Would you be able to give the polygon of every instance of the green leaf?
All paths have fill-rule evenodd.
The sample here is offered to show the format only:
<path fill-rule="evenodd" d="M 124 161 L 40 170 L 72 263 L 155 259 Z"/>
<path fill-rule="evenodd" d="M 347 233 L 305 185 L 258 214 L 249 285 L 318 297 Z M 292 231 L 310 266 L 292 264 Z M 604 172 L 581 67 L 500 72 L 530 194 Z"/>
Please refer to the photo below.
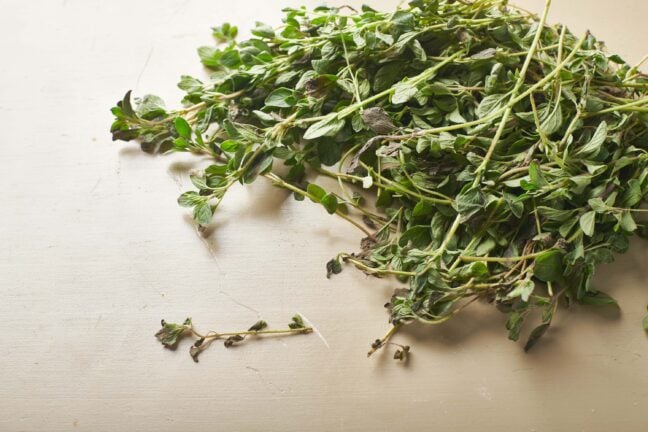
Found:
<path fill-rule="evenodd" d="M 595 227 L 595 219 L 596 211 L 592 210 L 585 213 L 580 217 L 579 222 L 582 231 L 586 235 L 591 237 L 593 235 Z"/>
<path fill-rule="evenodd" d="M 617 301 L 613 298 L 607 294 L 601 291 L 595 292 L 586 292 L 583 297 L 578 300 L 583 304 L 600 306 L 605 305 L 617 305 Z"/>
<path fill-rule="evenodd" d="M 191 127 L 187 121 L 184 118 L 180 117 L 176 117 L 174 121 L 174 125 L 177 132 L 179 136 L 186 139 L 190 139 L 191 135 Z"/>
<path fill-rule="evenodd" d="M 432 214 L 434 208 L 430 202 L 428 201 L 419 201 L 415 206 L 413 209 L 412 214 L 415 217 L 419 217 L 428 215 Z"/>
<path fill-rule="evenodd" d="M 568 238 L 569 234 L 574 227 L 578 222 L 578 218 L 574 218 L 570 219 L 567 219 L 559 228 L 559 234 L 564 238 Z"/>
<path fill-rule="evenodd" d="M 409 30 L 413 28 L 414 24 L 414 16 L 409 12 L 402 10 L 398 10 L 392 15 L 391 20 L 394 25 L 398 27 L 402 30 Z"/>
<path fill-rule="evenodd" d="M 200 225 L 207 225 L 211 222 L 213 215 L 212 210 L 210 204 L 206 201 L 197 204 L 194 208 L 193 215 L 194 220 Z"/>
<path fill-rule="evenodd" d="M 389 88 L 396 82 L 400 79 L 403 66 L 403 62 L 390 62 L 392 63 L 387 63 L 379 68 L 374 76 L 373 87 L 374 91 L 378 92 L 383 91 Z"/>
<path fill-rule="evenodd" d="M 404 232 L 401 236 L 399 240 L 399 244 L 401 247 L 406 246 L 410 241 L 415 248 L 421 248 L 427 246 L 431 242 L 430 233 L 430 227 L 426 225 L 419 225 L 410 228 Z"/>
<path fill-rule="evenodd" d="M 630 211 L 623 211 L 620 219 L 619 224 L 622 229 L 627 232 L 632 232 L 636 230 L 637 228 L 637 224 L 636 224 Z"/>
<path fill-rule="evenodd" d="M 603 213 L 607 211 L 609 207 L 605 204 L 601 198 L 594 198 L 588 200 L 588 205 L 597 213 Z"/>
<path fill-rule="evenodd" d="M 539 189 L 548 184 L 547 183 L 542 173 L 542 171 L 539 165 L 536 161 L 532 161 L 529 166 L 528 171 L 529 169 L 529 174 L 530 182 L 532 183 Z"/>
<path fill-rule="evenodd" d="M 477 113 L 478 118 L 483 118 L 505 107 L 508 99 L 506 94 L 494 94 L 486 96 L 482 99 L 477 108 L 476 115 Z"/>
<path fill-rule="evenodd" d="M 255 27 L 251 31 L 252 34 L 259 37 L 271 39 L 275 37 L 274 29 L 270 26 L 261 22 L 256 22 Z"/>
<path fill-rule="evenodd" d="M 602 144 L 606 141 L 608 129 L 606 121 L 602 121 L 598 126 L 592 137 L 589 142 L 578 149 L 574 154 L 579 157 L 584 157 L 591 156 L 596 154 L 600 151 Z"/>
<path fill-rule="evenodd" d="M 329 214 L 334 214 L 336 211 L 338 207 L 338 202 L 337 197 L 333 194 L 329 193 L 325 195 L 320 199 L 320 202 L 325 208 Z"/>
<path fill-rule="evenodd" d="M 180 151 L 186 151 L 186 150 L 190 145 L 190 144 L 186 139 L 182 137 L 179 137 L 173 140 L 174 148 L 175 150 Z"/>
<path fill-rule="evenodd" d="M 205 201 L 205 197 L 201 196 L 195 191 L 189 191 L 182 194 L 178 197 L 177 201 L 180 206 L 187 207 L 193 207 Z"/>
<path fill-rule="evenodd" d="M 562 109 L 559 102 L 554 108 L 554 109 L 541 124 L 540 127 L 544 134 L 548 136 L 553 134 L 557 132 L 561 127 L 563 122 Z"/>
<path fill-rule="evenodd" d="M 474 255 L 479 256 L 484 256 L 490 253 L 497 245 L 496 241 L 493 238 L 489 237 L 483 241 L 476 247 L 474 251 Z"/>
<path fill-rule="evenodd" d="M 561 250 L 553 249 L 544 252 L 535 258 L 533 272 L 534 276 L 543 281 L 548 282 L 558 281 L 563 276 L 563 258 L 564 254 Z"/>
<path fill-rule="evenodd" d="M 145 119 L 152 119 L 156 117 L 166 115 L 166 110 L 164 101 L 160 97 L 153 95 L 148 94 L 142 97 L 138 102 L 136 111 L 138 116 Z"/>
<path fill-rule="evenodd" d="M 297 100 L 294 95 L 293 90 L 283 87 L 281 87 L 274 90 L 266 97 L 265 101 L 265 105 L 269 107 L 288 108 L 296 104 Z"/>
<path fill-rule="evenodd" d="M 247 169 L 243 175 L 243 181 L 248 184 L 253 182 L 259 174 L 264 174 L 270 171 L 272 167 L 273 162 L 273 158 L 272 151 L 269 151 L 264 154 L 259 155 L 255 160 L 253 164 Z"/>
<path fill-rule="evenodd" d="M 196 188 L 201 190 L 205 189 L 209 189 L 209 186 L 207 185 L 205 177 L 203 175 L 193 174 L 195 175 L 190 175 L 190 179 L 192 183 Z"/>
<path fill-rule="evenodd" d="M 324 136 L 333 136 L 339 132 L 344 127 L 345 123 L 345 119 L 338 119 L 337 115 L 336 113 L 332 113 L 325 118 L 311 125 L 306 131 L 303 136 L 304 139 L 309 140 L 315 139 Z"/>
<path fill-rule="evenodd" d="M 309 183 L 307 187 L 307 191 L 310 196 L 311 194 L 311 199 L 312 201 L 317 203 L 321 202 L 321 200 L 327 193 L 324 189 L 317 185 L 313 183 Z"/>
<path fill-rule="evenodd" d="M 274 117 L 271 115 L 262 111 L 258 110 L 254 110 L 251 112 L 261 120 L 267 122 L 272 122 L 276 121 Z"/>
<path fill-rule="evenodd" d="M 241 60 L 238 51 L 234 49 L 228 49 L 222 53 L 219 60 L 220 64 L 227 68 L 231 69 L 235 69 L 241 64 Z"/>
<path fill-rule="evenodd" d="M 418 40 L 415 39 L 410 42 L 409 47 L 417 60 L 422 61 L 426 61 L 427 59 L 427 55 L 424 49 L 421 44 Z"/>
<path fill-rule="evenodd" d="M 564 222 L 571 218 L 575 210 L 562 210 L 544 206 L 538 206 L 537 209 L 540 215 L 548 220 L 558 222 Z"/>
<path fill-rule="evenodd" d="M 538 341 L 545 333 L 551 324 L 548 323 L 543 323 L 538 326 L 532 330 L 526 343 L 524 349 L 527 353 Z"/>
<path fill-rule="evenodd" d="M 460 268 L 458 273 L 457 278 L 461 280 L 468 280 L 474 278 L 477 280 L 482 280 L 490 276 L 490 272 L 486 263 L 481 261 L 477 261 L 466 265 Z"/>
<path fill-rule="evenodd" d="M 638 204 L 642 200 L 643 194 L 641 188 L 641 182 L 637 179 L 632 179 L 627 182 L 626 188 L 623 194 L 622 202 L 625 207 L 631 208 Z"/>
<path fill-rule="evenodd" d="M 332 139 L 324 139 L 318 141 L 317 146 L 317 150 L 320 161 L 323 165 L 327 166 L 331 166 L 337 163 L 340 159 L 342 151 L 341 145 Z"/>
<path fill-rule="evenodd" d="M 409 101 L 413 97 L 417 94 L 418 90 L 415 86 L 410 83 L 406 82 L 401 82 L 393 86 L 394 92 L 391 98 L 391 103 L 396 105 L 405 103 Z"/>
<path fill-rule="evenodd" d="M 470 187 L 470 188 L 463 190 L 456 196 L 456 208 L 461 217 L 462 222 L 467 220 L 482 209 L 485 202 L 484 197 L 479 187 Z"/>
<path fill-rule="evenodd" d="M 235 39 L 238 33 L 238 27 L 234 26 L 229 23 L 223 23 L 222 25 L 218 26 L 212 28 L 212 34 L 215 39 L 219 42 L 223 43 Z"/>
<path fill-rule="evenodd" d="M 517 341 L 519 338 L 520 331 L 524 320 L 524 315 L 519 311 L 514 311 L 509 314 L 508 319 L 506 323 L 506 328 L 509 332 L 508 333 L 508 337 L 510 340 Z"/>
<path fill-rule="evenodd" d="M 128 116 L 126 117 L 131 117 L 135 116 L 135 112 L 133 109 L 131 102 L 131 97 L 132 91 L 130 90 L 125 93 L 125 94 L 121 101 L 118 102 L 118 108 L 120 108 L 123 115 Z"/>
<path fill-rule="evenodd" d="M 520 297 L 523 302 L 528 302 L 530 296 L 533 292 L 535 287 L 535 283 L 529 279 L 524 279 L 526 280 L 519 281 L 514 284 L 514 289 L 509 292 L 505 298 L 510 299 Z"/>
<path fill-rule="evenodd" d="M 648 332 L 648 315 L 646 315 L 643 319 L 642 323 L 644 330 Z"/>
<path fill-rule="evenodd" d="M 521 218 L 524 213 L 524 203 L 520 200 L 518 200 L 516 196 L 508 193 L 504 193 L 504 197 L 507 204 L 509 208 L 513 214 L 517 219 Z"/>
<path fill-rule="evenodd" d="M 222 54 L 222 51 L 217 48 L 209 46 L 203 46 L 199 47 L 197 51 L 201 61 L 206 67 L 217 70 L 221 68 L 220 61 L 219 61 Z"/>
<path fill-rule="evenodd" d="M 225 152 L 231 153 L 235 153 L 241 146 L 241 145 L 238 141 L 232 140 L 225 140 L 219 144 L 220 149 Z"/>

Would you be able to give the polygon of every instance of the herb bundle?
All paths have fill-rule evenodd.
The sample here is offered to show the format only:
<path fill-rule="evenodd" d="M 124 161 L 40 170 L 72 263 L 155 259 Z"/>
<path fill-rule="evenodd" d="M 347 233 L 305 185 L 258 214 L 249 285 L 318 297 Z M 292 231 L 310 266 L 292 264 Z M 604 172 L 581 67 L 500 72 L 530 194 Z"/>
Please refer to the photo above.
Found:
<path fill-rule="evenodd" d="M 591 285 L 596 266 L 627 250 L 630 235 L 648 233 L 640 207 L 648 192 L 648 77 L 616 55 L 610 55 L 590 33 L 577 37 L 564 26 L 545 23 L 550 0 L 539 17 L 497 0 L 413 0 L 407 7 L 386 14 L 365 6 L 360 10 L 328 7 L 287 9 L 279 29 L 258 22 L 249 40 L 236 41 L 237 27 L 227 24 L 212 29 L 217 45 L 197 49 L 201 60 L 211 73 L 206 81 L 183 75 L 178 86 L 186 92 L 183 109 L 170 112 L 159 98 L 150 94 L 132 102 L 130 92 L 112 109 L 115 119 L 111 129 L 114 140 L 138 140 L 147 152 L 189 152 L 212 160 L 203 173 L 190 177 L 196 188 L 179 196 L 179 205 L 192 208 L 195 222 L 206 226 L 231 185 L 252 183 L 260 176 L 293 193 L 296 200 L 308 199 L 356 226 L 363 234 L 359 252 L 338 254 L 326 266 L 328 275 L 339 273 L 346 262 L 375 277 L 393 275 L 407 287 L 397 289 L 388 305 L 392 328 L 372 344 L 370 353 L 384 346 L 401 325 L 416 321 L 433 325 L 447 321 L 476 300 L 486 300 L 508 315 L 508 337 L 515 341 L 532 309 L 542 313 L 526 344 L 526 351 L 546 332 L 560 303 L 612 304 L 616 301 Z M 333 178 L 340 184 L 337 191 L 326 190 L 316 183 L 317 175 Z"/>

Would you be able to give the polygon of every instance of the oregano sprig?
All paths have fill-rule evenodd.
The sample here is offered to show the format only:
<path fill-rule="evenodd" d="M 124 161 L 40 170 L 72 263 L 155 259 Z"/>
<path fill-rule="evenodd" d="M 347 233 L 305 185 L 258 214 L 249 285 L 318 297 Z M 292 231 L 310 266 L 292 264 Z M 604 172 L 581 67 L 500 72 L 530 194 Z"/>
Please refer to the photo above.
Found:
<path fill-rule="evenodd" d="M 182 324 L 169 323 L 164 320 L 161 321 L 161 328 L 155 335 L 159 342 L 163 344 L 166 348 L 175 349 L 181 339 L 188 336 L 193 337 L 195 341 L 190 348 L 189 352 L 193 360 L 197 363 L 199 354 L 209 347 L 215 340 L 224 340 L 224 347 L 229 348 L 243 341 L 247 338 L 268 335 L 302 334 L 312 332 L 312 327 L 306 325 L 301 316 L 297 314 L 292 319 L 286 329 L 267 329 L 268 325 L 266 321 L 260 320 L 254 323 L 251 327 L 244 331 L 232 332 L 224 332 L 210 331 L 204 334 L 200 333 L 195 329 L 191 318 L 187 318 Z"/>

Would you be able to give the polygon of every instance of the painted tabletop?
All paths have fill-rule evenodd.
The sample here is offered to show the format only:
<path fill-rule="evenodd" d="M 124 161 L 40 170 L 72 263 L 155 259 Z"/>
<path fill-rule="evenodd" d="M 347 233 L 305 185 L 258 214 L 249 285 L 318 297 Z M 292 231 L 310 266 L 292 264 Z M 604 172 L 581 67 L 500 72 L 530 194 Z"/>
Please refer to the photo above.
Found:
<path fill-rule="evenodd" d="M 383 306 L 397 282 L 370 278 L 350 268 L 331 280 L 325 278 L 324 263 L 339 251 L 355 251 L 361 235 L 309 202 L 298 202 L 263 181 L 229 194 L 207 236 L 201 235 L 174 199 L 190 187 L 187 174 L 198 167 L 190 158 L 151 156 L 141 153 L 136 145 L 110 142 L 110 108 L 128 88 L 136 94 L 156 93 L 173 106 L 182 96 L 175 86 L 181 74 L 203 75 L 194 48 L 210 42 L 210 27 L 224 21 L 236 22 L 244 35 L 257 20 L 278 24 L 281 5 L 296 5 L 301 1 L 115 0 L 76 0 L 38 1 L 0 0 L 0 125 L 2 129 L 0 231 L 0 312 L 4 325 L 0 342 L 0 431 L 383 431 L 406 430 L 474 431 L 648 431 L 648 340 L 640 325 L 648 300 L 646 243 L 633 241 L 631 252 L 599 270 L 594 282 L 619 300 L 621 311 L 578 307 L 559 313 L 548 336 L 529 355 L 505 337 L 504 316 L 487 305 L 472 306 L 459 318 L 437 327 L 411 326 L 394 338 L 413 347 L 408 364 L 392 361 L 389 351 L 366 359 L 367 345 L 389 327 Z M 589 29 L 633 64 L 648 50 L 648 1 L 556 0 L 549 21 L 567 23 L 577 34 Z M 188 355 L 188 340 L 176 352 L 163 349 L 153 337 L 161 318 L 178 322 L 191 315 L 198 329 L 238 330 L 261 318 L 280 327 L 295 313 L 301 313 L 318 331 L 310 335 L 264 338 L 229 350 L 215 345 L 195 364 Z M 542 0 L 525 0 L 518 4 L 539 13 Z M 366 0 L 377 8 L 394 8 L 396 1 Z"/>

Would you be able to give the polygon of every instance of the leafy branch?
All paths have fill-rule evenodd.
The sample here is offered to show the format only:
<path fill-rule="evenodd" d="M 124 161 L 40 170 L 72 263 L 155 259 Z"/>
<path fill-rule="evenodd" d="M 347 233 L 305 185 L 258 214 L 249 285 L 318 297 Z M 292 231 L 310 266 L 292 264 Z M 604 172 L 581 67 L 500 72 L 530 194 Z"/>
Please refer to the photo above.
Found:
<path fill-rule="evenodd" d="M 300 315 L 294 315 L 287 329 L 267 329 L 268 325 L 265 321 L 261 320 L 258 321 L 245 331 L 231 332 L 222 332 L 210 331 L 204 334 L 199 333 L 194 327 L 191 318 L 187 318 L 182 324 L 169 323 L 164 320 L 161 321 L 161 328 L 155 335 L 159 342 L 167 348 L 172 349 L 176 349 L 181 339 L 188 336 L 193 337 L 195 341 L 190 348 L 189 352 L 194 361 L 198 363 L 198 356 L 216 340 L 224 340 L 224 347 L 229 348 L 246 340 L 245 338 L 269 335 L 305 334 L 313 331 L 312 327 L 307 326 Z"/>

